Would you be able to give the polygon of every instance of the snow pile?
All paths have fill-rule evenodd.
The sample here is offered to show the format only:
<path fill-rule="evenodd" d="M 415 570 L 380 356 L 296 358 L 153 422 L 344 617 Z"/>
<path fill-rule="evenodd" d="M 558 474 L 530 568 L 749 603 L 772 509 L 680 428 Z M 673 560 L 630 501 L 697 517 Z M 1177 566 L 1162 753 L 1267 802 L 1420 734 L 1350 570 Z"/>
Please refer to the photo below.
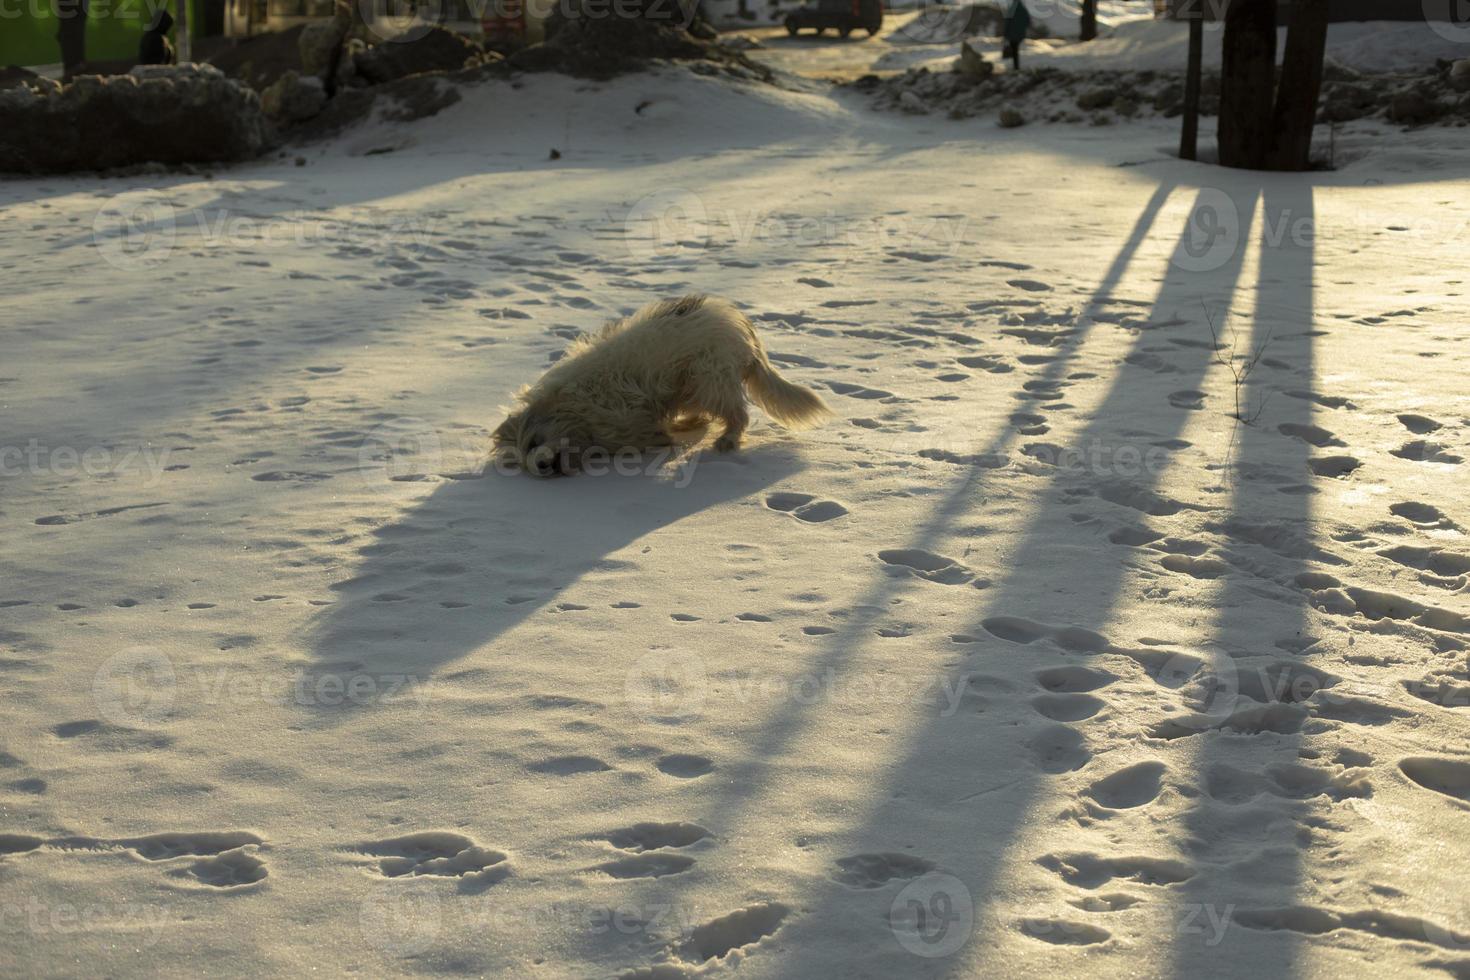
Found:
<path fill-rule="evenodd" d="M 44 80 L 0 90 L 0 131 L 7 135 L 0 143 L 0 171 L 35 173 L 99 170 L 145 163 L 179 164 L 239 161 L 256 157 L 267 145 L 268 128 L 257 93 L 208 65 L 138 66 L 125 76 L 80 76 L 64 86 Z"/>
<path fill-rule="evenodd" d="M 1175 117 L 1182 111 L 1183 77 L 1172 73 L 1112 71 L 1066 72 L 1048 68 L 981 75 L 960 71 L 934 71 L 922 66 L 884 80 L 871 75 L 852 83 L 852 88 L 873 94 L 876 108 L 919 114 L 941 111 L 954 120 L 1001 112 L 1020 114 L 1008 116 L 1008 126 L 1030 121 L 1106 124 L 1116 119 L 1156 114 Z M 1203 114 L 1212 115 L 1218 110 L 1219 78 L 1212 73 L 1203 80 L 1201 107 Z"/>
<path fill-rule="evenodd" d="M 702 63 L 735 76 L 770 80 L 771 70 L 750 60 L 742 53 L 705 37 L 696 37 L 684 24 L 648 17 L 582 15 L 573 17 L 554 17 L 547 23 L 547 40 L 516 51 L 507 58 L 510 66 L 529 71 L 553 70 L 579 77 L 602 79 L 643 70 L 660 61 Z M 656 2 L 650 2 L 650 8 L 658 9 Z"/>
<path fill-rule="evenodd" d="M 955 120 L 1006 111 L 1009 126 L 1026 121 L 1107 124 L 1119 119 L 1151 115 L 1174 117 L 1183 113 L 1184 73 L 1152 70 L 1124 71 L 1102 69 L 1065 71 L 1049 66 L 1015 72 L 966 70 L 975 57 L 957 59 L 950 70 L 933 70 L 925 65 L 885 79 L 870 74 L 850 84 L 853 89 L 872 94 L 877 108 L 919 114 L 942 112 Z M 1470 122 L 1470 76 L 1455 76 L 1449 65 L 1415 75 L 1361 75 L 1336 69 L 1330 71 L 1320 98 L 1319 121 L 1337 123 L 1373 118 L 1406 125 L 1440 124 L 1462 126 Z M 1201 113 L 1207 117 L 1218 113 L 1220 82 L 1217 70 L 1202 76 Z"/>
<path fill-rule="evenodd" d="M 477 63 L 487 56 L 483 46 L 455 32 L 437 26 L 383 41 L 351 52 L 352 69 L 366 84 L 381 84 L 414 75 L 437 71 L 454 71 Z"/>

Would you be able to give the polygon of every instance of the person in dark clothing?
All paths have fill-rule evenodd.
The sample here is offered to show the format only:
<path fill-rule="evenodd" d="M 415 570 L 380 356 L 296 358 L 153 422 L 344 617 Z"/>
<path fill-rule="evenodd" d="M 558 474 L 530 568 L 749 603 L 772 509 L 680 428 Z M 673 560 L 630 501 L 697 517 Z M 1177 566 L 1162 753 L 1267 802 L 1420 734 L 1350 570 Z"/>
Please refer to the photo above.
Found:
<path fill-rule="evenodd" d="M 1002 56 L 1011 59 L 1015 70 L 1020 68 L 1019 55 L 1021 43 L 1026 38 L 1031 18 L 1023 0 L 1012 0 L 1003 22 L 1003 35 L 1005 42 Z"/>
<path fill-rule="evenodd" d="M 57 38 L 61 53 L 65 79 L 69 80 L 83 70 L 85 61 L 86 29 L 88 10 L 87 0 L 54 0 L 52 8 L 58 22 Z"/>
<path fill-rule="evenodd" d="M 157 11 L 148 29 L 143 33 L 139 47 L 137 63 L 145 65 L 172 64 L 175 58 L 174 51 L 167 35 L 174 22 L 172 17 L 165 8 Z"/>

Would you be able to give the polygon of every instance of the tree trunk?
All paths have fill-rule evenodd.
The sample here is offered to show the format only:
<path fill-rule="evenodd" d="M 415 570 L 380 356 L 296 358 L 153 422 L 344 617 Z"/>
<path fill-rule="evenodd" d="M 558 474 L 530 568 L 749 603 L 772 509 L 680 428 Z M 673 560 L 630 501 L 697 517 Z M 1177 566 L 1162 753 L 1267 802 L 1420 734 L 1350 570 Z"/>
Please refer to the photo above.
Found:
<path fill-rule="evenodd" d="M 70 78 L 81 66 L 85 60 L 85 43 L 87 10 L 86 0 L 55 0 L 53 7 L 58 23 L 57 36 L 65 78 Z"/>
<path fill-rule="evenodd" d="M 1262 169 L 1274 141 L 1272 137 L 1276 29 L 1275 16 L 1276 0 L 1235 0 L 1226 7 L 1224 36 L 1222 42 L 1221 93 L 1218 132 L 1220 163 L 1229 167 Z"/>
<path fill-rule="evenodd" d="M 1311 142 L 1322 78 L 1328 22 L 1328 0 L 1297 0 L 1287 37 L 1281 76 L 1275 103 L 1273 126 L 1274 142 L 1266 161 L 1267 169 L 1301 171 L 1309 168 Z"/>
<path fill-rule="evenodd" d="M 1203 19 L 1196 9 L 1189 23 L 1188 57 L 1186 75 L 1180 150 L 1181 160 L 1197 160 L 1198 125 L 1200 105 L 1202 63 Z"/>
<path fill-rule="evenodd" d="M 1097 38 L 1097 0 L 1082 0 L 1080 23 L 1080 40 L 1084 42 Z"/>

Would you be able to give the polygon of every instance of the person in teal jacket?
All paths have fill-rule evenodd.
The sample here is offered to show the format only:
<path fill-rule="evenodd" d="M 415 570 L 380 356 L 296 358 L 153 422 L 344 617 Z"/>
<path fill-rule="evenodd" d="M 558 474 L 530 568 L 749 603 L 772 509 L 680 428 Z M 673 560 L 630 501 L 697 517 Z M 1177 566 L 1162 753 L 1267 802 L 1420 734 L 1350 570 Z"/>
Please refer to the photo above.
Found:
<path fill-rule="evenodd" d="M 1020 69 L 1019 55 L 1021 42 L 1026 38 L 1031 18 L 1023 0 L 1013 0 L 1003 21 L 1003 35 L 1005 42 L 1003 57 L 1008 57 L 1012 60 L 1015 71 Z"/>

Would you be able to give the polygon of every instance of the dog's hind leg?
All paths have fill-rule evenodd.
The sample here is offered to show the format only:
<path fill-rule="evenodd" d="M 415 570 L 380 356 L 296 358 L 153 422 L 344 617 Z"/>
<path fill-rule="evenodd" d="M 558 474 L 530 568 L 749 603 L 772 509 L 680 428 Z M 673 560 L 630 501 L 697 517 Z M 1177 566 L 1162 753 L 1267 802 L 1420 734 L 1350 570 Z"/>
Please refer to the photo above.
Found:
<path fill-rule="evenodd" d="M 720 419 L 725 429 L 715 443 L 715 450 L 725 452 L 737 448 L 749 423 L 749 416 L 741 373 L 736 361 L 730 358 L 721 358 L 705 364 L 695 366 L 692 385 L 682 398 L 687 410 Z"/>
<path fill-rule="evenodd" d="M 717 451 L 724 452 L 738 448 L 743 434 L 749 423 L 749 414 L 742 400 L 733 405 L 718 412 L 724 424 L 724 431 L 714 444 Z"/>

